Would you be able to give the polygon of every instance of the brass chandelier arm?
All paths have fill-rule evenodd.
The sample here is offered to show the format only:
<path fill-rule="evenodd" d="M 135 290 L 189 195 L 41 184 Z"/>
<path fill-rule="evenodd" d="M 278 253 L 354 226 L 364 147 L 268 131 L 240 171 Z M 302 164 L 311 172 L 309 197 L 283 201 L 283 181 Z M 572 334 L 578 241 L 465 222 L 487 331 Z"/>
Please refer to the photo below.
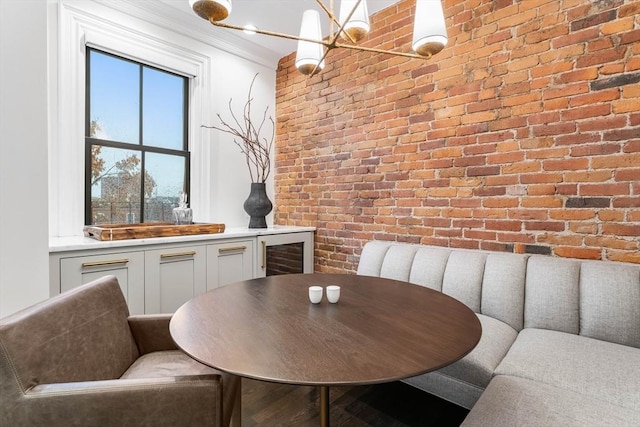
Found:
<path fill-rule="evenodd" d="M 300 41 L 298 40 L 321 44 L 327 47 L 332 47 L 332 44 L 329 42 L 320 40 L 305 38 L 297 36 L 284 33 L 276 32 L 267 30 L 255 29 L 252 28 L 250 31 L 260 34 L 282 38 Z M 227 24 L 223 22 L 218 22 L 210 20 L 210 23 L 215 26 L 225 28 L 244 31 L 248 31 L 244 27 L 231 24 Z"/>
<path fill-rule="evenodd" d="M 319 41 L 314 39 L 302 38 L 298 36 L 266 30 L 256 29 L 250 29 L 255 33 L 293 40 L 299 40 L 321 44 L 328 48 L 322 59 L 325 57 L 329 50 L 336 48 L 342 48 L 378 53 L 400 56 L 417 59 L 428 59 L 431 55 L 426 55 L 424 56 L 415 54 L 400 52 L 371 48 L 355 45 L 342 44 L 338 43 L 334 40 L 333 42 L 323 41 Z M 220 22 L 210 21 L 212 25 L 219 27 L 237 30 L 245 31 L 245 28 L 240 26 Z"/>
<path fill-rule="evenodd" d="M 416 59 L 428 59 L 432 56 L 431 54 L 425 55 L 421 55 L 409 53 L 393 51 L 386 50 L 373 48 L 369 48 L 361 46 L 353 45 L 348 45 L 344 44 L 334 43 L 331 47 L 340 48 L 344 48 L 349 49 L 369 52 L 376 53 L 388 54 L 389 55 L 406 57 Z"/>
<path fill-rule="evenodd" d="M 362 0 L 358 0 L 353 9 L 345 21 L 345 24 L 341 25 L 338 19 L 334 15 L 332 10 L 328 9 L 322 0 L 316 0 L 316 1 L 324 11 L 332 22 L 338 26 L 338 30 L 335 36 L 333 43 L 337 40 L 338 35 L 342 32 L 344 26 L 348 22 Z M 357 43 L 349 33 L 343 32 L 349 39 L 352 43 Z"/>
<path fill-rule="evenodd" d="M 332 21 L 333 21 L 340 27 L 332 42 L 322 41 L 304 38 L 297 36 L 268 30 L 258 29 L 251 29 L 250 31 L 260 34 L 293 40 L 300 41 L 298 40 L 304 41 L 318 43 L 330 48 L 336 46 L 336 42 L 340 33 L 342 32 L 344 25 L 340 25 L 333 14 L 326 7 L 322 2 L 322 0 L 316 0 L 323 8 Z M 212 25 L 223 28 L 246 31 L 246 28 L 237 25 L 229 24 L 211 19 L 209 21 Z M 350 19 L 355 10 L 354 8 L 351 12 L 346 22 Z M 355 42 L 349 34 L 345 32 L 350 41 Z"/>

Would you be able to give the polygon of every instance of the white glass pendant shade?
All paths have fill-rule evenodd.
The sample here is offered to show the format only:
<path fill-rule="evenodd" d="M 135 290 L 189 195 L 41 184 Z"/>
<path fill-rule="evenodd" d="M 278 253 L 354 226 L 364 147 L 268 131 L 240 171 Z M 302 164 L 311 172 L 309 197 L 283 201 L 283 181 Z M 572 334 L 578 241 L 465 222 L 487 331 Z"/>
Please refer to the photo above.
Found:
<path fill-rule="evenodd" d="M 346 35 L 341 33 L 342 37 L 347 40 L 357 42 L 366 36 L 370 30 L 370 26 L 368 10 L 366 0 L 361 0 L 351 17 L 346 23 L 343 28 L 343 32 L 345 32 L 351 37 L 347 37 Z M 347 18 L 356 5 L 358 0 L 342 0 L 340 9 L 339 22 L 343 25 L 347 19 Z"/>
<path fill-rule="evenodd" d="M 412 47 L 415 52 L 422 56 L 428 57 L 442 51 L 448 40 L 444 15 L 442 5 L 440 0 L 416 0 L 416 6 L 414 28 Z"/>
<path fill-rule="evenodd" d="M 189 3 L 194 12 L 199 16 L 204 19 L 216 22 L 221 21 L 227 18 L 231 12 L 232 9 L 231 0 L 189 0 Z"/>
<path fill-rule="evenodd" d="M 300 33 L 300 38 L 305 40 L 299 40 L 296 56 L 295 67 L 303 74 L 311 74 L 314 70 L 319 71 L 324 67 L 324 61 L 321 62 L 324 52 L 324 46 L 320 43 L 316 43 L 306 40 L 316 40 L 321 41 L 322 37 L 319 13 L 315 10 L 306 10 L 303 15 Z"/>

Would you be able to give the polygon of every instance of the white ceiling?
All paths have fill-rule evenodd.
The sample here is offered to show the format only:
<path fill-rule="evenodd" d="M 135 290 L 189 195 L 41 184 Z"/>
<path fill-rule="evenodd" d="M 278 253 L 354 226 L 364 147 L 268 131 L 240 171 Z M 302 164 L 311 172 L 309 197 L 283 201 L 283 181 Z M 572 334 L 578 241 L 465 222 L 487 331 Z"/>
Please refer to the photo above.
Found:
<path fill-rule="evenodd" d="M 223 22 L 241 26 L 251 24 L 261 29 L 296 35 L 299 33 L 301 19 L 304 11 L 308 9 L 315 9 L 320 12 L 323 29 L 323 35 L 328 35 L 329 30 L 325 12 L 321 9 L 316 0 L 232 0 L 232 14 Z M 187 0 L 158 0 L 167 6 L 167 13 L 180 13 L 180 20 L 194 26 L 190 29 L 215 34 L 220 31 L 233 32 L 235 36 L 243 38 L 247 46 L 252 46 L 264 56 L 277 58 L 276 60 L 285 56 L 296 50 L 297 46 L 296 41 L 263 35 L 249 35 L 239 31 L 217 28 L 193 13 Z M 397 2 L 399 0 L 367 0 L 367 4 L 370 15 L 387 7 Z M 339 0 L 333 0 L 335 13 L 337 16 L 339 9 Z M 331 0 L 323 0 L 325 5 L 329 8 Z"/>

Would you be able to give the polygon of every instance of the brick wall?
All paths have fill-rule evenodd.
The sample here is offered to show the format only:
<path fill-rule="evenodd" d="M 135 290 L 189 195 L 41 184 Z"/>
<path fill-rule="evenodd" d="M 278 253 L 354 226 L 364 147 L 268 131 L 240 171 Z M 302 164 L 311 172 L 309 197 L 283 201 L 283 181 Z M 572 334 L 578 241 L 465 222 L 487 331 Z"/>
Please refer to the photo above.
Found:
<path fill-rule="evenodd" d="M 279 224 L 316 226 L 316 271 L 333 272 L 355 271 L 363 243 L 373 239 L 593 259 L 606 259 L 640 263 L 640 2 L 609 0 L 443 0 L 450 44 L 431 60 L 423 61 L 340 49 L 330 52 L 324 72 L 310 79 L 296 72 L 293 54 L 281 60 L 277 75 L 276 208 L 275 221 Z M 414 1 L 404 0 L 372 17 L 372 28 L 365 46 L 410 50 Z"/>

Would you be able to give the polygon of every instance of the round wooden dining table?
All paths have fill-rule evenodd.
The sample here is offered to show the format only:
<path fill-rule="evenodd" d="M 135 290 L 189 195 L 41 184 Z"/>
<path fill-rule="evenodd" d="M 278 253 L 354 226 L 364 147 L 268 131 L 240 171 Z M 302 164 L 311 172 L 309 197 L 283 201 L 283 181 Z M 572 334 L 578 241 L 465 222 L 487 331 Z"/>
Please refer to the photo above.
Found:
<path fill-rule="evenodd" d="M 216 369 L 243 377 L 273 382 L 320 387 L 320 421 L 322 426 L 329 426 L 329 387 L 339 385 L 359 385 L 391 382 L 439 369 L 462 358 L 475 347 L 481 337 L 481 325 L 476 315 L 464 304 L 440 292 L 425 287 L 391 279 L 347 274 L 291 274 L 242 281 L 211 290 L 188 301 L 175 312 L 170 323 L 170 332 L 177 346 L 197 361 Z M 338 303 L 329 303 L 325 292 L 319 305 L 309 302 L 308 287 L 338 285 L 342 288 Z"/>

